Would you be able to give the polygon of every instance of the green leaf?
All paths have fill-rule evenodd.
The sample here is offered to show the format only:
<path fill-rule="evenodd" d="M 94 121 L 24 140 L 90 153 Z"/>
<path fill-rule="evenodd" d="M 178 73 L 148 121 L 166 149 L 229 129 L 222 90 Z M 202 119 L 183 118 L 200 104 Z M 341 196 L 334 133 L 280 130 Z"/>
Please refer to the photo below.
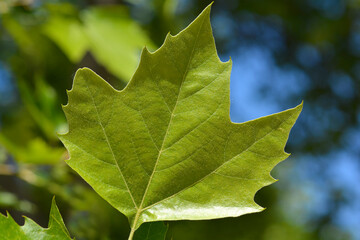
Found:
<path fill-rule="evenodd" d="M 142 225 L 141 226 L 136 232 L 134 236 L 134 240 L 163 240 L 165 239 L 168 228 L 168 225 L 166 225 L 162 222 L 149 222 L 151 223 L 146 223 Z"/>
<path fill-rule="evenodd" d="M 89 39 L 91 52 L 99 63 L 100 63 L 116 76 L 126 82 L 128 82 L 136 68 L 141 49 L 145 44 L 153 49 L 153 44 L 145 33 L 138 24 L 131 19 L 126 8 L 119 6 L 112 6 L 110 7 L 100 7 L 89 9 L 83 13 L 83 20 L 85 24 L 85 31 Z"/>
<path fill-rule="evenodd" d="M 29 141 L 25 146 L 18 144 L 14 142 L 5 135 L 0 132 L 0 143 L 15 159 L 18 163 L 41 164 L 55 164 L 59 162 L 62 158 L 65 152 L 64 148 L 49 146 L 43 139 L 39 138 L 34 138 Z"/>
<path fill-rule="evenodd" d="M 140 64 L 132 79 L 124 90 L 118 91 L 89 69 L 80 69 L 76 74 L 72 89 L 68 94 L 69 104 L 63 108 L 69 124 L 69 133 L 59 136 L 71 155 L 67 163 L 76 171 L 105 199 L 114 207 L 129 218 L 132 230 L 129 239 L 140 225 L 145 222 L 168 220 L 197 219 L 209 219 L 238 216 L 263 210 L 253 200 L 255 193 L 261 188 L 276 181 L 269 174 L 273 167 L 289 155 L 283 151 L 291 129 L 302 109 L 302 105 L 283 112 L 240 124 L 232 123 L 229 116 L 230 101 L 229 90 L 231 62 L 223 63 L 218 59 L 209 19 L 210 6 L 204 10 L 200 16 L 183 31 L 175 36 L 168 35 L 162 47 L 151 54 L 145 47 L 142 53 Z"/>
<path fill-rule="evenodd" d="M 0 214 L 0 225 L 1 239 L 6 240 L 43 240 L 41 239 L 62 240 L 71 239 L 70 235 L 65 226 L 63 220 L 57 207 L 54 199 L 53 199 L 50 213 L 49 222 L 48 228 L 45 229 L 38 225 L 30 219 L 25 217 L 25 223 L 23 226 L 19 226 L 10 215 L 6 216 Z"/>
<path fill-rule="evenodd" d="M 129 81 L 138 63 L 139 55 L 144 44 L 153 49 L 154 45 L 147 35 L 142 29 L 130 16 L 126 7 L 122 6 L 115 6 L 105 7 L 95 7 L 81 11 L 81 23 L 73 13 L 54 13 L 46 24 L 42 28 L 44 34 L 59 46 L 72 62 L 77 63 L 81 60 L 87 51 L 90 51 L 97 61 L 113 74 L 125 82 Z M 68 4 L 55 5 L 61 9 Z"/>
<path fill-rule="evenodd" d="M 44 33 L 59 46 L 72 62 L 77 63 L 82 59 L 86 52 L 89 47 L 89 43 L 83 27 L 77 19 L 66 16 L 57 15 L 53 15 L 43 28 Z"/>

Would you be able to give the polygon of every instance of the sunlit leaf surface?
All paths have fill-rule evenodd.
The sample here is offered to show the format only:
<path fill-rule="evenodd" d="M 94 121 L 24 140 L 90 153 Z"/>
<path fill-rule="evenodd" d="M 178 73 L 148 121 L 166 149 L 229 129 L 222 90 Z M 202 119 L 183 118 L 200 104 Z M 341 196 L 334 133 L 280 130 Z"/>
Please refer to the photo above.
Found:
<path fill-rule="evenodd" d="M 211 7 L 207 7 L 198 18 L 183 31 L 175 36 L 168 35 L 162 47 L 151 54 L 145 47 L 142 53 L 140 64 L 132 79 L 124 90 L 118 91 L 89 69 L 80 69 L 75 76 L 72 90 L 68 93 L 69 103 L 64 109 L 69 125 L 69 132 L 60 137 L 72 156 L 67 163 L 76 171 L 105 199 L 113 206 L 128 217 L 132 228 L 131 235 L 144 222 L 167 220 L 198 219 L 209 219 L 238 216 L 263 210 L 253 200 L 255 193 L 261 188 L 274 182 L 269 173 L 275 165 L 287 157 L 284 149 L 289 133 L 301 110 L 302 106 L 255 120 L 239 124 L 231 122 L 229 116 L 229 86 L 231 67 L 231 62 L 221 62 L 217 55 L 209 18 Z"/>

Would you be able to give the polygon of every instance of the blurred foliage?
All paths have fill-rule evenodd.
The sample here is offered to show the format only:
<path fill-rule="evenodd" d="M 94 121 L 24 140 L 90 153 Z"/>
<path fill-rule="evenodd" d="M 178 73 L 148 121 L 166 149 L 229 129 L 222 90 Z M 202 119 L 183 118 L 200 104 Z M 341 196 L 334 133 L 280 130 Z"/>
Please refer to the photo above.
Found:
<path fill-rule="evenodd" d="M 140 50 L 146 45 L 151 49 L 155 48 L 147 36 L 137 23 L 129 17 L 128 9 L 122 6 L 100 7 L 94 7 L 78 12 L 70 4 L 57 6 L 51 6 L 50 19 L 44 27 L 45 34 L 56 43 L 67 55 L 72 62 L 77 63 L 83 58 L 86 51 L 90 51 L 98 62 L 114 75 L 126 82 L 129 81 L 137 66 Z M 63 11 L 58 10 L 63 8 Z"/>
<path fill-rule="evenodd" d="M 264 102 L 273 102 L 280 110 L 294 106 L 304 99 L 305 103 L 303 113 L 293 132 L 287 151 L 294 153 L 293 159 L 281 164 L 274 175 L 282 179 L 276 186 L 263 189 L 256 196 L 256 202 L 269 208 L 262 213 L 231 219 L 224 219 L 211 221 L 171 222 L 168 233 L 168 239 L 262 239 L 266 240 L 297 239 L 355 239 L 360 236 L 356 223 L 360 223 L 359 208 L 360 193 L 354 185 L 354 179 L 358 181 L 360 148 L 360 93 L 360 0 L 295 0 L 290 2 L 283 0 L 224 0 L 215 1 L 212 12 L 213 26 L 219 54 L 227 59 L 230 54 L 235 64 L 239 55 L 244 56 L 242 64 L 251 57 L 259 56 L 253 66 L 257 75 L 264 79 L 256 83 L 257 98 Z M 20 216 L 24 213 L 46 227 L 52 195 L 56 195 L 59 208 L 71 233 L 79 239 L 125 239 L 129 230 L 126 218 L 114 210 L 106 203 L 63 162 L 67 154 L 57 138 L 56 131 L 67 131 L 61 105 L 67 102 L 65 89 L 70 89 L 73 76 L 77 68 L 85 66 L 91 68 L 120 90 L 131 77 L 138 63 L 139 53 L 145 44 L 151 51 L 160 46 L 168 32 L 175 34 L 189 23 L 211 1 L 167 0 L 67 0 L 1 0 L 0 5 L 0 211 L 8 210 L 20 224 L 23 220 Z M 235 101 L 232 106 L 232 119 L 242 119 L 242 110 Z"/>

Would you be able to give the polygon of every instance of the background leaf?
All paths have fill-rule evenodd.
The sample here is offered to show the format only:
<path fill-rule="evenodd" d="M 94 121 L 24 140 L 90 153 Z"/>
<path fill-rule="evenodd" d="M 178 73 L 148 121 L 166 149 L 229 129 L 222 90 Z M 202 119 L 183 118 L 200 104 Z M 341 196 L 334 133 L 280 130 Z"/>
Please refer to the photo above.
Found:
<path fill-rule="evenodd" d="M 43 33 L 58 45 L 73 63 L 79 63 L 83 58 L 87 50 L 91 53 L 98 63 L 105 67 L 109 71 L 118 78 L 125 82 L 128 82 L 135 70 L 138 63 L 138 57 L 144 44 L 151 49 L 155 49 L 154 45 L 140 25 L 131 18 L 127 8 L 120 6 L 97 6 L 82 11 L 78 14 L 72 7 L 70 13 L 52 9 L 54 13 L 43 27 Z M 69 8 L 68 4 L 63 4 L 60 9 Z"/>
<path fill-rule="evenodd" d="M 84 56 L 86 52 L 89 48 L 89 44 L 88 39 L 84 32 L 84 29 L 80 22 L 76 18 L 67 16 L 57 15 L 53 15 L 44 27 L 44 33 L 52 39 L 66 54 L 70 59 L 72 61 L 75 63 L 79 62 Z"/>
<path fill-rule="evenodd" d="M 126 82 L 128 82 L 135 70 L 138 63 L 138 57 L 143 46 L 146 45 L 152 49 L 154 46 L 147 36 L 136 22 L 131 19 L 125 8 L 116 6 L 111 6 L 109 7 L 99 7 L 90 9 L 83 13 L 83 21 L 86 23 L 85 30 L 89 39 L 91 51 L 97 61 L 108 69 L 116 76 Z"/>
<path fill-rule="evenodd" d="M 57 207 L 54 199 L 53 198 L 49 219 L 49 224 L 47 229 L 42 228 L 30 219 L 25 217 L 25 223 L 23 226 L 19 226 L 13 219 L 10 215 L 6 216 L 0 215 L 0 226 L 1 238 L 5 240 L 12 240 L 16 239 L 21 240 L 32 240 L 47 239 L 62 240 L 71 239 L 71 238 L 64 224 L 63 220 Z"/>
<path fill-rule="evenodd" d="M 141 226 L 136 232 L 134 236 L 134 240 L 163 240 L 165 239 L 168 228 L 168 225 L 167 225 L 162 222 L 149 222 L 151 223 L 146 223 Z"/>

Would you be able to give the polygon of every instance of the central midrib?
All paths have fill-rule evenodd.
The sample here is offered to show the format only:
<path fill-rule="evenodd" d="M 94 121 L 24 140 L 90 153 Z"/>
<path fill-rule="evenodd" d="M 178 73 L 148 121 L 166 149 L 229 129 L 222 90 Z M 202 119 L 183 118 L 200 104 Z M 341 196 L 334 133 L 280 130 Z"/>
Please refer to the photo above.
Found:
<path fill-rule="evenodd" d="M 154 175 L 162 152 L 164 148 L 164 145 L 166 141 L 171 125 L 176 108 L 179 101 L 179 97 L 181 93 L 182 87 L 189 69 L 190 64 L 194 54 L 195 48 L 197 44 L 200 33 L 204 23 L 205 19 L 203 19 L 194 42 L 194 44 L 185 70 L 182 79 L 179 89 L 178 95 L 176 100 L 175 105 L 171 113 L 171 115 L 163 141 L 156 160 L 153 170 L 148 182 L 146 189 L 145 189 L 143 197 L 136 214 L 134 220 L 132 228 L 133 229 L 135 228 L 139 219 L 140 215 L 143 210 L 143 206 L 147 193 L 152 181 Z"/>

